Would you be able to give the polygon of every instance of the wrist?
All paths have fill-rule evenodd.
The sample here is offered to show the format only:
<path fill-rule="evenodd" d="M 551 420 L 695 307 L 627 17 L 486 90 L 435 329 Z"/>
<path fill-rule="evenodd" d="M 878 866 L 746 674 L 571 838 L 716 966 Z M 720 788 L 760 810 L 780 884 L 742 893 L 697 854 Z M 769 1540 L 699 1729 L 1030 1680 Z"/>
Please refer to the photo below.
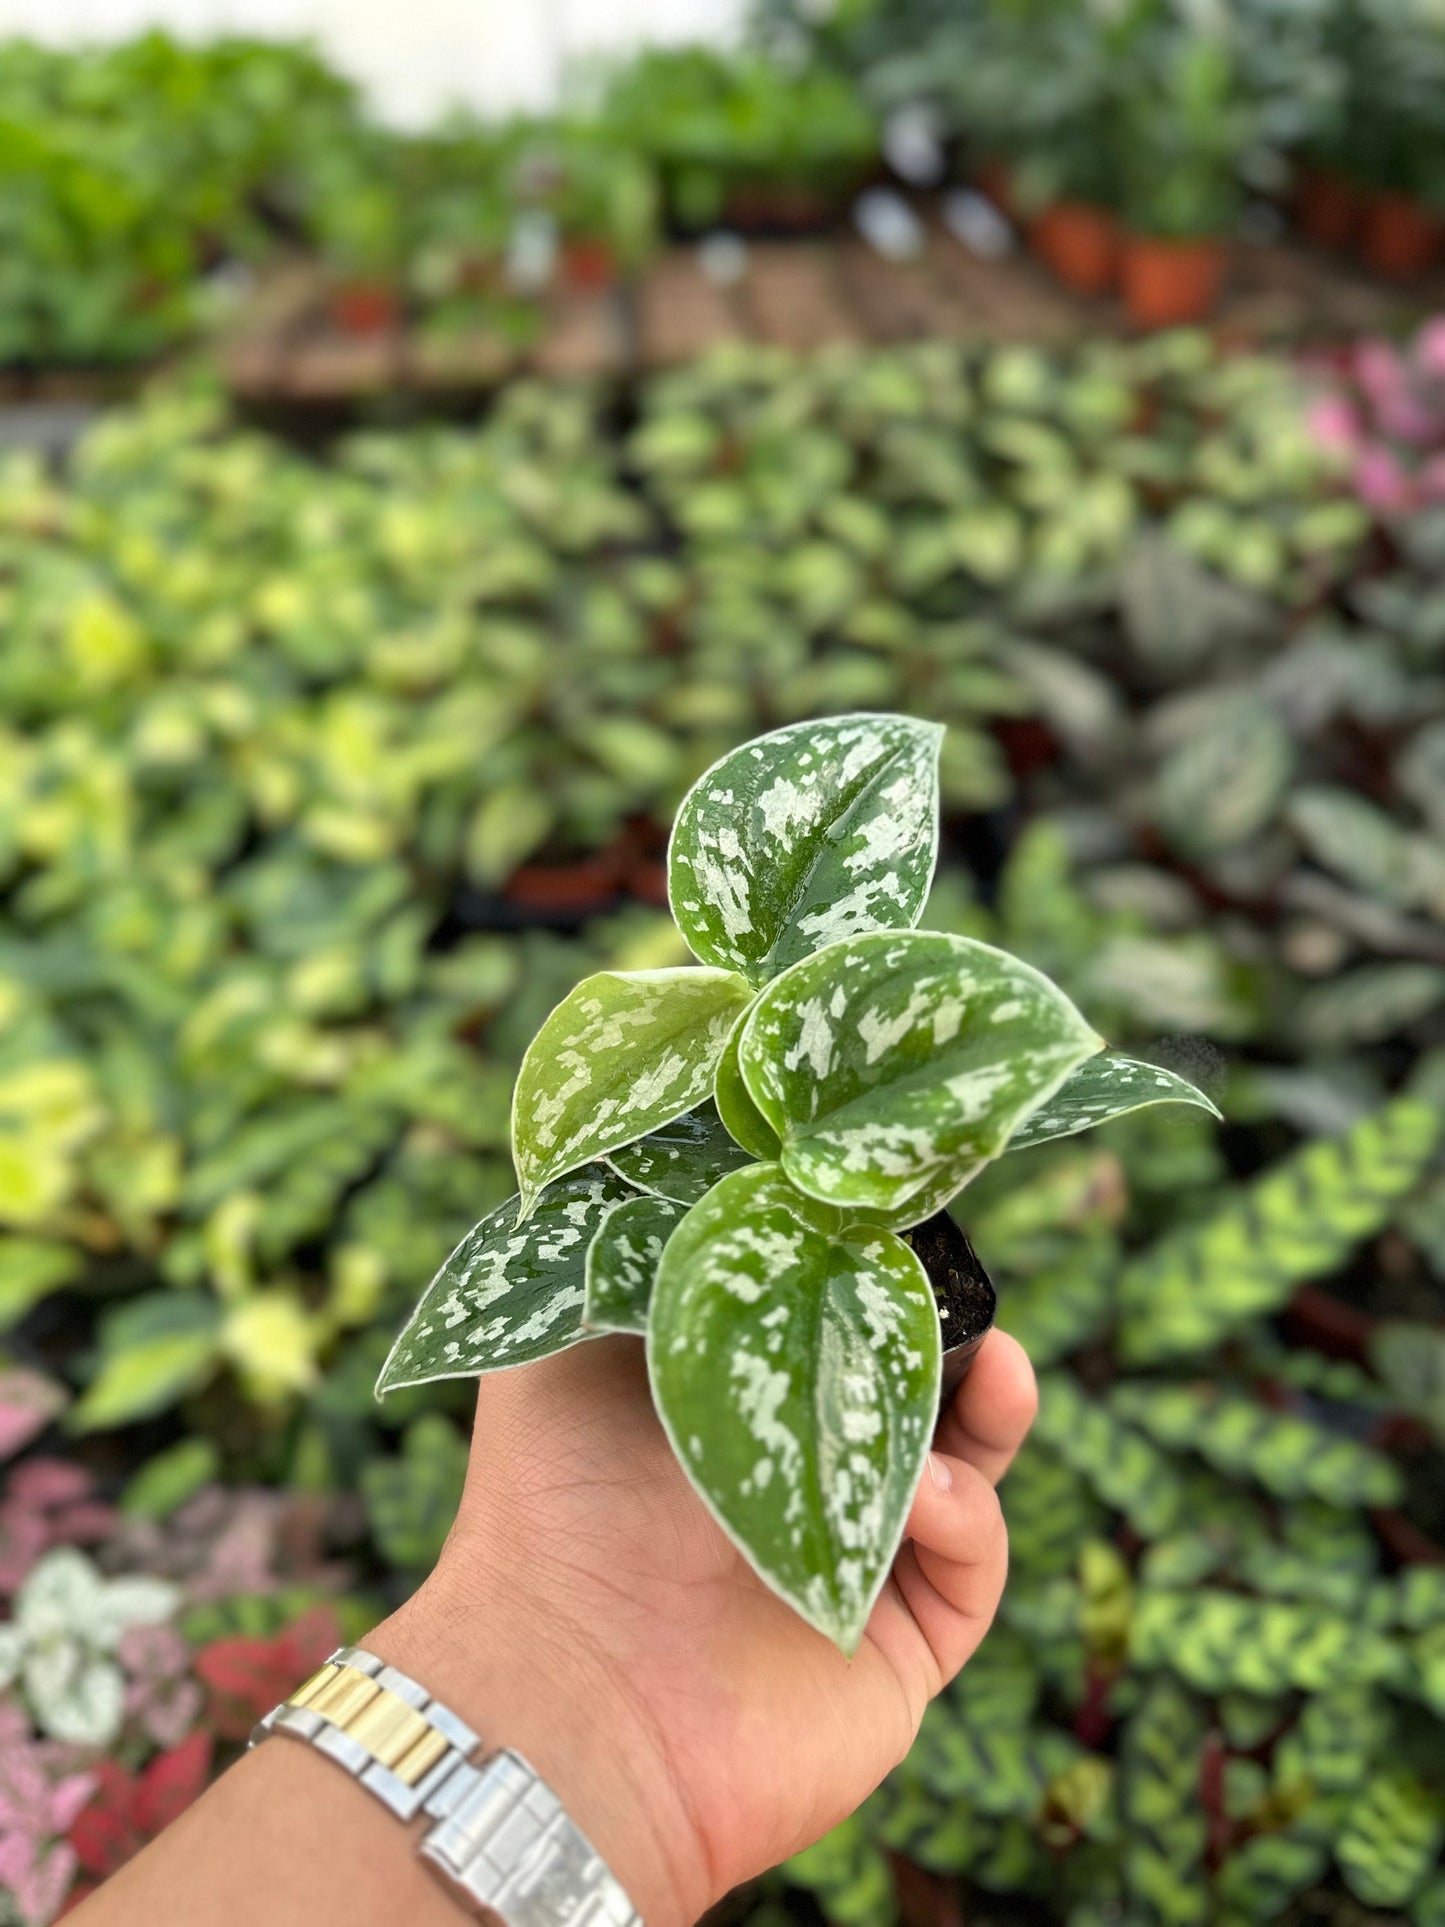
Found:
<path fill-rule="evenodd" d="M 681 1790 L 645 1717 L 596 1649 L 564 1620 L 535 1610 L 531 1602 L 486 1600 L 445 1561 L 416 1595 L 365 1639 L 366 1648 L 411 1675 L 479 1732 L 486 1751 L 509 1747 L 522 1754 L 549 1785 L 626 1891 L 648 1927 L 688 1927 L 716 1899 Z"/>

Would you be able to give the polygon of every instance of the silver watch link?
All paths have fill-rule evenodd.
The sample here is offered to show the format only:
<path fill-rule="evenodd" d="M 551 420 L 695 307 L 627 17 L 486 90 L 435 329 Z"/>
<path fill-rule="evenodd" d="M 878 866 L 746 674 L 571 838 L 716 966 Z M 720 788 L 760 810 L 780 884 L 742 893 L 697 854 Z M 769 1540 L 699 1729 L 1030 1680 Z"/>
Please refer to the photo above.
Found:
<path fill-rule="evenodd" d="M 480 1736 L 416 1682 L 361 1648 L 343 1647 L 255 1727 L 250 1745 L 284 1734 L 327 1755 L 406 1823 L 422 1813 L 433 1822 L 419 1840 L 418 1853 L 461 1899 L 512 1927 L 643 1927 L 639 1917 L 617 1879 L 530 1764 L 513 1750 L 499 1750 L 475 1759 Z"/>

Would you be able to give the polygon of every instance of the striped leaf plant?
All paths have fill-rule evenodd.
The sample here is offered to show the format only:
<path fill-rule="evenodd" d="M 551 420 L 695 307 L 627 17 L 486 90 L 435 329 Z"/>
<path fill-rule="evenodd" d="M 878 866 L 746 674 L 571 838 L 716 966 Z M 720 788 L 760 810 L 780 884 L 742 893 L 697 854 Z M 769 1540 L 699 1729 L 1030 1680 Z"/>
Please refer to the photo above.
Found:
<path fill-rule="evenodd" d="M 515 1088 L 511 1137 L 520 1191 L 470 1231 L 427 1289 L 381 1371 L 378 1392 L 523 1364 L 608 1332 L 645 1342 L 655 1410 L 698 1494 L 767 1584 L 845 1652 L 853 1652 L 896 1551 L 937 1416 L 943 1343 L 931 1280 L 905 1234 L 946 1207 L 992 1159 L 1157 1102 L 1210 1103 L 1173 1073 L 1113 1054 L 1055 983 L 1021 960 L 983 942 L 918 929 L 937 859 L 939 727 L 903 715 L 861 714 L 794 725 L 742 745 L 705 772 L 681 804 L 668 855 L 671 910 L 696 962 L 684 968 L 598 974 L 582 982 L 548 1017 L 525 1055 Z"/>

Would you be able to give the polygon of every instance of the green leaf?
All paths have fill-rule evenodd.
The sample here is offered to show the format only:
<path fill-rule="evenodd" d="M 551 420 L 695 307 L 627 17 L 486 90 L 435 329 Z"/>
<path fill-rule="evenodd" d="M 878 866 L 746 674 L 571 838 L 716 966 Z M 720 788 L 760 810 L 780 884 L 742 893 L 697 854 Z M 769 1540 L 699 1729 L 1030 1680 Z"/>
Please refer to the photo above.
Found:
<path fill-rule="evenodd" d="M 777 1165 L 759 1165 L 730 1175 L 691 1210 L 666 1247 L 653 1295 L 647 1348 L 655 1403 L 679 1458 L 708 1506 L 767 1584 L 847 1653 L 855 1649 L 898 1546 L 936 1418 L 941 1352 L 937 1310 L 919 1259 L 891 1233 L 844 1224 L 840 1214 L 797 1192 Z"/>
<path fill-rule="evenodd" d="M 1435 1150 L 1441 1125 L 1430 1105 L 1402 1097 L 1365 1118 L 1339 1139 L 1314 1141 L 1237 1193 L 1201 1224 L 1185 1224 L 1164 1236 L 1126 1267 L 1119 1280 L 1122 1350 L 1127 1360 L 1145 1362 L 1207 1349 L 1226 1333 L 1282 1306 L 1297 1284 L 1335 1268 L 1354 1246 L 1388 1222 L 1394 1206 L 1417 1182 Z"/>
<path fill-rule="evenodd" d="M 586 1251 L 604 1215 L 614 1204 L 638 1194 L 612 1171 L 600 1166 L 548 1185 L 530 1219 L 518 1225 L 515 1195 L 478 1223 L 441 1267 L 395 1342 L 377 1380 L 377 1394 L 441 1379 L 466 1377 L 539 1359 L 588 1337 L 582 1321 Z"/>
<path fill-rule="evenodd" d="M 1409 837 L 1385 812 L 1352 791 L 1321 785 L 1295 789 L 1286 806 L 1286 816 L 1312 858 L 1360 889 L 1397 906 L 1407 905 L 1413 895 Z"/>
<path fill-rule="evenodd" d="M 6 1329 L 20 1319 L 32 1306 L 70 1282 L 83 1268 L 82 1256 L 73 1246 L 0 1233 L 0 1329 Z"/>
<path fill-rule="evenodd" d="M 632 972 L 603 972 L 586 979 L 550 1013 L 525 1054 L 515 1088 L 512 1118 L 513 1150 L 523 1197 L 523 1216 L 530 1214 L 542 1186 L 679 1118 L 711 1095 L 716 1065 L 732 1025 L 752 994 L 744 980 L 732 972 L 695 966 Z"/>
<path fill-rule="evenodd" d="M 1201 1692 L 1216 1693 L 1232 1689 L 1267 1695 L 1295 1689 L 1311 1692 L 1353 1684 L 1402 1681 L 1408 1668 L 1403 1647 L 1357 1620 L 1304 1601 L 1259 1600 L 1223 1590 L 1197 1587 L 1189 1591 L 1145 1590 L 1137 1598 L 1130 1638 L 1132 1659 L 1142 1668 L 1167 1667 Z"/>
<path fill-rule="evenodd" d="M 1187 1080 L 1158 1066 L 1110 1052 L 1102 1052 L 1077 1067 L 1044 1105 L 1027 1117 L 1007 1145 L 1011 1151 L 1090 1129 L 1114 1118 L 1154 1104 L 1175 1102 L 1203 1108 L 1218 1119 L 1221 1114 L 1211 1100 Z"/>
<path fill-rule="evenodd" d="M 405 1570 L 426 1571 L 436 1562 L 461 1500 L 468 1457 L 467 1443 L 452 1422 L 436 1412 L 419 1417 L 407 1429 L 399 1456 L 373 1459 L 361 1471 L 360 1490 L 375 1542 L 389 1565 Z"/>
<path fill-rule="evenodd" d="M 1399 1469 L 1388 1456 L 1305 1418 L 1270 1409 L 1250 1397 L 1214 1384 L 1191 1385 L 1137 1380 L 1116 1385 L 1108 1401 L 1115 1414 L 1146 1432 L 1159 1446 L 1195 1451 L 1218 1470 L 1238 1479 L 1252 1478 L 1279 1497 L 1313 1495 L 1338 1505 L 1383 1506 L 1398 1504 L 1402 1495 Z"/>
<path fill-rule="evenodd" d="M 201 1487 L 220 1478 L 221 1460 L 218 1446 L 209 1438 L 187 1437 L 149 1458 L 127 1482 L 120 1498 L 120 1510 L 128 1517 L 160 1520 L 169 1516 Z"/>
<path fill-rule="evenodd" d="M 1100 1041 L 1062 992 L 1032 966 L 974 940 L 924 932 L 881 932 L 851 938 L 795 965 L 762 993 L 742 1033 L 739 1059 L 749 1094 L 783 1143 L 781 1163 L 799 1189 L 833 1204 L 887 1211 L 893 1223 L 914 1203 L 929 1216 L 999 1153 L 1027 1115 L 1051 1097 L 1075 1066 L 1099 1048 Z"/>
<path fill-rule="evenodd" d="M 749 1014 L 746 1010 L 737 1020 L 726 1044 L 716 1072 L 714 1097 L 720 1119 L 738 1145 L 762 1161 L 777 1161 L 781 1148 L 778 1136 L 754 1103 L 744 1082 L 739 1061 L 739 1044 Z"/>
<path fill-rule="evenodd" d="M 910 928 L 922 913 L 937 856 L 939 726 L 899 715 L 852 715 L 798 724 L 757 739 L 726 755 L 699 779 L 679 809 L 669 849 L 669 896 L 675 920 L 695 954 L 705 962 L 740 971 L 758 985 L 817 949 L 860 931 Z"/>
<path fill-rule="evenodd" d="M 606 1161 L 635 1188 L 687 1205 L 699 1201 L 723 1175 L 750 1162 L 749 1154 L 727 1132 L 713 1104 L 707 1103 L 614 1153 Z"/>
<path fill-rule="evenodd" d="M 1419 1890 L 1433 1870 L 1445 1833 L 1445 1812 L 1438 1797 L 1406 1771 L 1380 1773 L 1370 1780 L 1351 1806 L 1335 1845 L 1336 1856 L 1350 1890 L 1369 1907 L 1402 1908 Z"/>
<path fill-rule="evenodd" d="M 1291 735 L 1268 703 L 1251 694 L 1208 699 L 1194 716 L 1188 734 L 1159 769 L 1153 805 L 1165 834 L 1185 854 L 1208 856 L 1235 847 L 1261 831 L 1285 795 L 1297 756 Z"/>
<path fill-rule="evenodd" d="M 219 1356 L 221 1312 L 215 1300 L 190 1293 L 163 1291 L 142 1296 L 112 1313 L 102 1329 L 102 1362 L 95 1378 L 68 1416 L 67 1425 L 77 1433 L 115 1426 L 165 1409 L 202 1381 L 215 1366 Z"/>
<path fill-rule="evenodd" d="M 1121 1752 L 1118 1799 L 1125 1828 L 1123 1870 L 1130 1903 L 1129 1919 L 1144 1927 L 1199 1927 L 1210 1918 L 1205 1858 L 1209 1831 L 1198 1793 L 1207 1724 L 1203 1708 L 1171 1680 L 1158 1678 L 1150 1681 L 1124 1735 Z"/>
<path fill-rule="evenodd" d="M 1445 1441 L 1445 1333 L 1437 1325 L 1406 1321 L 1386 1321 L 1377 1327 L 1369 1340 L 1369 1360 L 1400 1407 L 1422 1419 Z"/>
<path fill-rule="evenodd" d="M 652 1288 L 666 1243 L 687 1212 L 687 1205 L 665 1196 L 648 1195 L 625 1200 L 610 1208 L 591 1244 L 586 1258 L 584 1322 L 588 1329 L 646 1334 Z"/>

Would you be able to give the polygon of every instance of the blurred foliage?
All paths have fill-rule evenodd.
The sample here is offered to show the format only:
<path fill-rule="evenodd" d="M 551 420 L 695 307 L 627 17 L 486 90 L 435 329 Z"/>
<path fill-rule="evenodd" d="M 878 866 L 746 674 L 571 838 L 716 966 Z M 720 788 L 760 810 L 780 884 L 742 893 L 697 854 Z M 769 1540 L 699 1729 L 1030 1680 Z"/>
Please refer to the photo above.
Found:
<path fill-rule="evenodd" d="M 1281 197 L 1296 161 L 1324 162 L 1361 183 L 1445 208 L 1438 102 L 1445 82 L 1445 29 L 1436 0 L 1138 0 L 1086 7 L 1075 0 L 840 0 L 762 0 L 744 46 L 651 48 L 580 79 L 558 112 L 495 121 L 457 113 L 418 133 L 386 128 L 310 46 L 233 36 L 193 45 L 154 31 L 106 48 L 50 49 L 22 39 L 0 40 L 0 366 L 133 363 L 184 340 L 226 311 L 254 268 L 302 250 L 322 259 L 333 285 L 332 320 L 345 331 L 374 332 L 408 313 L 429 337 L 479 330 L 522 344 L 542 325 L 537 296 L 554 276 L 593 289 L 644 264 L 666 230 L 812 231 L 842 216 L 850 195 L 911 144 L 887 138 L 901 115 L 930 159 L 908 176 L 939 185 L 961 148 L 969 164 L 1008 162 L 1014 208 L 1025 217 L 1063 199 L 1115 208 L 1135 231 L 1178 239 L 1230 232 L 1248 195 Z"/>
<path fill-rule="evenodd" d="M 350 87 L 305 46 L 232 38 L 190 47 L 154 31 L 107 48 L 65 51 L 22 40 L 0 42 L 0 365 L 25 360 L 125 361 L 153 353 L 190 329 L 206 310 L 205 275 L 224 259 L 253 259 L 287 234 L 303 233 L 315 213 L 317 158 L 354 140 L 360 112 Z"/>
<path fill-rule="evenodd" d="M 1360 185 L 1415 197 L 1439 213 L 1445 206 L 1439 103 L 1445 79 L 1445 24 L 1435 0 L 1237 0 L 1205 7 L 1188 0 L 1132 0 L 1108 7 L 1061 0 L 847 0 L 821 7 L 807 0 L 761 0 L 756 12 L 764 43 L 795 61 L 809 60 L 850 77 L 880 115 L 923 116 L 937 138 L 965 145 L 973 161 L 1009 161 L 1011 198 L 1024 215 L 1063 199 L 1114 209 L 1137 232 L 1175 237 L 1229 233 L 1247 194 L 1279 195 L 1299 160 L 1326 163 Z"/>
<path fill-rule="evenodd" d="M 787 1869 L 840 1924 L 889 1919 L 900 1891 L 890 1856 L 1070 1923 L 1276 1919 L 1314 1891 L 1438 1919 L 1445 1589 L 1418 1554 L 1444 1540 L 1439 1299 L 1445 1268 L 1445 901 L 1440 890 L 1445 538 L 1426 516 L 1377 533 L 1306 432 L 1302 391 L 1288 368 L 1181 336 L 1060 355 L 936 346 L 811 360 L 728 352 L 648 384 L 625 416 L 606 392 L 516 385 L 478 428 L 359 434 L 317 461 L 236 425 L 204 385 L 170 387 L 98 427 L 61 476 L 16 458 L 0 474 L 0 1299 L 17 1437 L 58 1422 L 35 1367 L 77 1394 L 58 1426 L 124 1465 L 127 1529 L 156 1573 L 185 1528 L 218 1560 L 204 1508 L 218 1467 L 328 1518 L 377 1598 L 395 1597 L 434 1556 L 459 1491 L 466 1386 L 374 1405 L 370 1390 L 395 1322 L 455 1239 L 511 1188 L 506 1121 L 514 1065 L 547 1008 L 591 968 L 675 961 L 655 899 L 664 824 L 690 778 L 752 731 L 806 714 L 893 705 L 947 721 L 945 856 L 928 921 L 1002 943 L 1054 974 L 1109 1036 L 1215 1086 L 1230 1123 L 1144 1115 L 1009 1159 L 969 1191 L 966 1224 L 1044 1381 L 1041 1421 L 1005 1488 L 1015 1566 L 1001 1621 L 900 1770 L 854 1822 Z M 280 1599 L 234 1611 L 212 1590 L 190 1637 L 267 1637 L 285 1622 Z M 53 1506 L 31 1526 L 37 1551 L 55 1541 Z"/>
<path fill-rule="evenodd" d="M 737 55 L 696 46 L 645 49 L 612 76 L 601 108 L 604 123 L 624 134 L 657 172 L 667 212 L 685 229 L 779 218 L 817 220 L 866 175 L 876 160 L 878 135 L 873 116 L 850 81 L 826 66 L 789 67 L 751 49 Z"/>
<path fill-rule="evenodd" d="M 0 365 L 127 363 L 155 355 L 223 314 L 253 269 L 303 249 L 320 257 L 338 288 L 338 325 L 366 332 L 408 306 L 437 334 L 481 326 L 522 338 L 537 325 L 536 296 L 572 243 L 582 244 L 584 286 L 637 267 L 657 245 L 662 215 L 692 226 L 743 214 L 738 195 L 790 197 L 784 217 L 814 219 L 875 162 L 875 121 L 850 81 L 823 68 L 800 76 L 755 50 L 721 53 L 703 47 L 643 53 L 596 88 L 590 105 L 493 122 L 460 112 L 417 134 L 381 126 L 349 84 L 304 43 L 230 37 L 193 45 L 153 30 L 109 47 L 60 50 L 21 39 L 0 40 Z"/>

